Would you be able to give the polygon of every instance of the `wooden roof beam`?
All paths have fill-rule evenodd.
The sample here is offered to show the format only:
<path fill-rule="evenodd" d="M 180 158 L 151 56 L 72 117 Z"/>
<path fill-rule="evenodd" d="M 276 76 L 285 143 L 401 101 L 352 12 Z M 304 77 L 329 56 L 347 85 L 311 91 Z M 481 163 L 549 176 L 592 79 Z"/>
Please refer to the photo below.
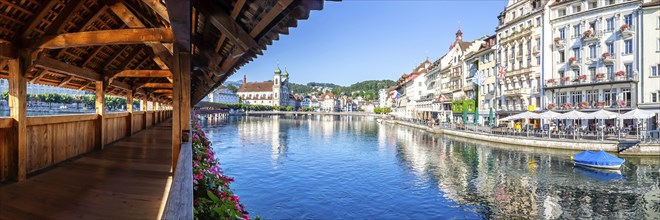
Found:
<path fill-rule="evenodd" d="M 269 27 L 273 28 L 271 27 L 280 21 L 274 21 L 281 13 L 293 3 L 293 0 L 282 0 L 277 2 L 257 24 L 251 31 L 250 34 L 253 38 L 259 39 L 263 34 L 262 33 Z"/>
<path fill-rule="evenodd" d="M 128 44 L 137 44 L 157 42 L 173 42 L 173 34 L 171 30 L 166 28 L 147 28 L 143 29 L 129 29 L 107 30 L 84 32 L 68 33 L 62 34 L 52 37 L 47 37 L 37 41 L 33 48 L 56 49 L 74 47 L 99 46 L 113 44 L 117 45 Z"/>
<path fill-rule="evenodd" d="M 18 58 L 18 51 L 16 47 L 15 47 L 11 44 L 0 44 L 0 60 L 14 59 Z"/>
<path fill-rule="evenodd" d="M 157 78 L 161 77 L 163 78 L 168 77 L 172 77 L 172 73 L 168 70 L 122 70 L 112 76 L 111 78 L 122 77 L 146 78 Z"/>
<path fill-rule="evenodd" d="M 50 35 L 55 34 L 61 33 L 68 22 L 73 18 L 72 14 L 78 9 L 83 6 L 86 1 L 81 0 L 79 1 L 69 1 L 60 12 L 55 19 L 48 27 L 45 32 L 45 33 Z"/>
<path fill-rule="evenodd" d="M 163 19 L 169 23 L 169 15 L 167 11 L 167 8 L 158 0 L 142 0 L 143 3 L 153 10 Z"/>
<path fill-rule="evenodd" d="M 142 83 L 144 84 L 140 84 L 136 86 L 135 85 L 135 89 L 148 88 L 167 88 L 172 89 L 173 87 L 174 86 L 170 83 Z"/>
<path fill-rule="evenodd" d="M 49 71 L 56 72 L 88 80 L 93 81 L 102 81 L 103 78 L 102 75 L 91 70 L 86 69 L 73 65 L 68 64 L 52 58 L 42 55 L 34 61 L 33 66 Z M 125 89 L 129 89 L 131 88 L 128 84 L 121 82 L 116 81 L 111 83 L 111 85 L 120 88 Z"/>
<path fill-rule="evenodd" d="M 28 24 L 24 26 L 24 28 L 21 32 L 22 39 L 23 38 L 27 38 L 31 30 L 34 30 L 35 28 L 50 11 L 55 4 L 60 2 L 58 1 L 45 1 L 41 6 L 43 7 L 40 7 L 38 12 L 35 12 L 36 16 L 32 16 L 32 17 Z"/>
<path fill-rule="evenodd" d="M 157 89 L 155 90 L 154 90 L 150 93 L 156 93 L 160 94 L 165 93 L 173 93 L 173 90 L 171 89 Z"/>
<path fill-rule="evenodd" d="M 166 0 L 167 10 L 170 24 L 174 33 L 177 47 L 180 51 L 187 52 L 191 52 L 190 35 L 192 28 L 191 19 L 192 21 L 191 8 L 191 1 L 187 0 L 186 1 L 178 0 Z"/>
<path fill-rule="evenodd" d="M 208 20 L 217 28 L 220 30 L 223 35 L 227 35 L 229 39 L 233 41 L 240 47 L 245 51 L 252 49 L 256 49 L 260 48 L 259 44 L 255 41 L 253 37 L 248 34 L 244 29 L 237 24 L 231 16 L 217 6 L 210 3 L 206 1 L 195 1 L 195 9 L 199 11 L 209 18 Z"/>
<path fill-rule="evenodd" d="M 34 76 L 29 82 L 31 83 L 35 83 L 39 81 L 43 76 L 47 74 L 47 71 L 46 71 L 42 69 L 38 70 Z"/>
<path fill-rule="evenodd" d="M 125 24 L 131 28 L 146 28 L 145 24 L 139 20 L 137 16 L 127 8 L 127 6 L 120 2 L 119 2 L 110 6 L 111 11 L 121 19 Z M 172 53 L 166 46 L 161 43 L 151 42 L 146 44 L 151 47 L 157 57 L 165 64 L 169 67 L 171 62 L 172 57 Z M 163 68 L 161 64 L 157 62 L 157 64 Z"/>
<path fill-rule="evenodd" d="M 70 75 L 66 77 L 62 82 L 58 84 L 58 87 L 61 87 L 65 85 L 71 81 L 73 78 L 74 80 L 74 77 Z"/>

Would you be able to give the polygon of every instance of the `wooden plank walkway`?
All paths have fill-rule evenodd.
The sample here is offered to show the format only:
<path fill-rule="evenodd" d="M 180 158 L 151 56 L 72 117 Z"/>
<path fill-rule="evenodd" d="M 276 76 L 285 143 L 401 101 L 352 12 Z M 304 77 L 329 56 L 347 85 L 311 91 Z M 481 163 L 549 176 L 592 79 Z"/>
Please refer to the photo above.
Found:
<path fill-rule="evenodd" d="M 166 121 L 150 129 L 139 132 L 130 137 L 109 145 L 102 151 L 93 152 L 73 161 L 62 163 L 47 171 L 32 177 L 21 183 L 10 183 L 0 187 L 0 219 L 157 219 L 164 194 L 168 189 L 167 182 L 171 175 L 170 171 L 171 161 L 171 121 Z"/>

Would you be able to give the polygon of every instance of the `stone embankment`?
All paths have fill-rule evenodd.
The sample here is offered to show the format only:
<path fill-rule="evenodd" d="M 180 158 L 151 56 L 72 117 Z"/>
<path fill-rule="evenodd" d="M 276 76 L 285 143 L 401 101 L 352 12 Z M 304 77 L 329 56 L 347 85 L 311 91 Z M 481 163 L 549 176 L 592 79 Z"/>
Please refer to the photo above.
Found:
<path fill-rule="evenodd" d="M 433 133 L 453 136 L 476 140 L 512 145 L 530 147 L 559 149 L 580 151 L 583 150 L 604 150 L 610 152 L 616 153 L 618 142 L 605 140 L 606 141 L 584 140 L 583 139 L 577 140 L 565 139 L 561 140 L 555 139 L 548 139 L 533 137 L 525 137 L 505 136 L 486 133 L 450 129 L 438 127 L 432 127 L 395 120 L 386 120 L 386 123 L 403 125 L 420 129 Z M 642 144 L 637 147 L 629 149 L 620 153 L 622 155 L 659 156 L 660 156 L 660 144 Z"/>

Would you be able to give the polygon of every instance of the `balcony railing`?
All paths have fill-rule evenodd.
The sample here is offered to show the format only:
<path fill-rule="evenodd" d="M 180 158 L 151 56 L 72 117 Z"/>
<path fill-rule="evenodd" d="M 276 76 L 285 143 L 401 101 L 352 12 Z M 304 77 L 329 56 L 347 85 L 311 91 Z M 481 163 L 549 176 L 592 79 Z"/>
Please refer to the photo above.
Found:
<path fill-rule="evenodd" d="M 571 62 L 570 60 L 569 63 L 569 64 L 571 68 L 579 68 L 581 63 L 581 58 L 577 58 L 576 60 Z"/>
<path fill-rule="evenodd" d="M 551 110 L 583 110 L 604 109 L 615 110 L 619 108 L 631 108 L 632 106 L 630 102 L 620 103 L 618 103 L 613 101 L 611 102 L 584 102 L 570 103 L 566 103 L 559 105 L 555 105 Z"/>
<path fill-rule="evenodd" d="M 630 28 L 625 29 L 621 30 L 620 31 L 621 36 L 625 38 L 632 37 L 634 35 L 634 31 L 631 26 Z"/>
<path fill-rule="evenodd" d="M 554 45 L 556 49 L 563 49 L 565 46 L 565 40 L 561 39 L 560 40 L 556 40 L 554 41 Z"/>
<path fill-rule="evenodd" d="M 616 54 L 611 54 L 610 56 L 602 58 L 603 63 L 605 63 L 610 64 L 615 62 L 616 60 Z"/>
<path fill-rule="evenodd" d="M 585 42 L 596 41 L 600 40 L 603 34 L 602 32 L 597 31 L 596 33 L 586 34 L 583 36 L 582 40 Z"/>
<path fill-rule="evenodd" d="M 638 74 L 632 74 L 620 76 L 616 76 L 615 74 L 608 74 L 600 73 L 593 76 L 583 75 L 576 77 L 571 77 L 557 78 L 549 79 L 545 81 L 545 87 L 557 87 L 566 86 L 585 85 L 605 83 L 619 82 L 634 81 L 638 81 Z"/>

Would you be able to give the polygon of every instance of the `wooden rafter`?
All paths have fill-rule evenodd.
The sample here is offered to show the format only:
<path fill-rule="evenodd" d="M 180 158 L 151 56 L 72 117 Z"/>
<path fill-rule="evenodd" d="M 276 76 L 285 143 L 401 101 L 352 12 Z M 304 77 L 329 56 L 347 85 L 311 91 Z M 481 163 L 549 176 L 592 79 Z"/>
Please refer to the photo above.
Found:
<path fill-rule="evenodd" d="M 155 89 L 157 90 L 153 90 L 151 93 L 159 94 L 166 93 L 171 93 L 174 91 L 171 89 Z"/>
<path fill-rule="evenodd" d="M 63 81 L 58 84 L 58 87 L 61 87 L 65 85 L 70 82 L 70 81 L 74 79 L 74 77 L 70 75 L 66 77 Z"/>
<path fill-rule="evenodd" d="M 31 83 L 35 83 L 39 81 L 43 76 L 47 74 L 47 71 L 46 71 L 42 69 L 41 69 L 37 71 L 34 76 L 29 82 Z"/>
<path fill-rule="evenodd" d="M 130 11 L 127 6 L 120 2 L 110 5 L 110 10 L 122 20 L 128 27 L 133 28 L 146 28 L 145 24 L 140 21 L 137 16 Z M 151 47 L 155 55 L 159 57 L 168 67 L 171 59 L 172 59 L 172 55 L 168 49 L 161 43 L 152 42 L 146 44 Z"/>
<path fill-rule="evenodd" d="M 93 52 L 89 55 L 87 59 L 85 59 L 85 60 L 81 66 L 82 67 L 88 66 L 86 65 L 93 60 L 96 56 L 105 46 L 100 46 L 95 48 L 94 48 Z"/>
<path fill-rule="evenodd" d="M 137 44 L 159 42 L 173 42 L 173 34 L 171 29 L 163 28 L 148 28 L 144 29 L 129 29 L 107 30 L 85 32 L 81 32 L 61 34 L 53 37 L 49 37 L 36 41 L 37 42 L 33 48 L 56 49 L 62 48 L 77 47 L 96 46 L 113 44 L 117 45 L 124 44 Z"/>
<path fill-rule="evenodd" d="M 44 3 L 43 3 L 39 9 L 39 11 L 35 13 L 35 14 L 21 32 L 21 36 L 24 38 L 28 37 L 30 31 L 35 29 L 35 28 L 50 11 L 59 1 L 48 1 Z"/>
<path fill-rule="evenodd" d="M 206 1 L 195 1 L 195 9 L 199 11 L 209 17 L 209 21 L 217 28 L 220 30 L 223 35 L 227 35 L 229 39 L 233 41 L 238 45 L 245 51 L 252 49 L 256 49 L 260 48 L 259 44 L 241 27 L 237 24 L 231 16 L 217 6 L 210 3 Z"/>
<path fill-rule="evenodd" d="M 74 12 L 78 9 L 83 6 L 85 1 L 81 0 L 77 1 L 69 1 L 60 12 L 55 19 L 48 27 L 46 30 L 46 34 L 56 34 L 61 33 L 66 25 L 74 16 L 72 16 L 73 12 Z"/>
<path fill-rule="evenodd" d="M 143 3 L 153 10 L 163 19 L 168 22 L 169 22 L 169 16 L 167 10 L 167 8 L 158 0 L 142 0 Z"/>
<path fill-rule="evenodd" d="M 257 24 L 251 31 L 249 35 L 256 39 L 257 39 L 261 36 L 263 31 L 268 27 L 272 27 L 272 25 L 271 25 L 276 18 L 277 17 L 292 3 L 293 3 L 293 0 L 280 0 L 282 1 L 277 1 L 277 3 L 268 12 Z"/>
<path fill-rule="evenodd" d="M 110 77 L 109 76 L 109 81 L 111 81 L 115 78 L 120 77 L 124 77 L 143 78 L 157 78 L 161 77 L 163 78 L 168 77 L 172 77 L 172 73 L 168 70 L 125 70 L 117 72 Z"/>
<path fill-rule="evenodd" d="M 33 62 L 34 66 L 45 70 L 64 74 L 73 76 L 92 81 L 102 81 L 103 78 L 102 75 L 91 70 L 82 68 L 77 66 L 65 63 L 46 56 L 41 56 Z M 128 84 L 121 82 L 114 81 L 109 85 L 124 89 L 129 89 L 131 88 Z"/>
<path fill-rule="evenodd" d="M 135 87 L 136 89 L 147 88 L 173 88 L 173 85 L 170 83 L 154 83 L 148 82 L 150 83 L 143 83 L 136 86 Z"/>
<path fill-rule="evenodd" d="M 18 50 L 13 45 L 9 44 L 0 44 L 0 60 L 12 59 L 16 59 L 18 56 Z"/>
<path fill-rule="evenodd" d="M 125 50 L 131 46 L 124 46 L 117 50 L 116 50 L 114 54 L 105 62 L 100 66 L 98 70 L 99 72 L 103 72 L 107 67 L 109 65 L 117 59 L 124 51 Z"/>
<path fill-rule="evenodd" d="M 90 81 L 84 84 L 84 85 L 79 88 L 80 91 L 81 89 L 81 91 L 88 87 L 89 86 L 95 83 L 93 82 L 95 81 Z"/>

